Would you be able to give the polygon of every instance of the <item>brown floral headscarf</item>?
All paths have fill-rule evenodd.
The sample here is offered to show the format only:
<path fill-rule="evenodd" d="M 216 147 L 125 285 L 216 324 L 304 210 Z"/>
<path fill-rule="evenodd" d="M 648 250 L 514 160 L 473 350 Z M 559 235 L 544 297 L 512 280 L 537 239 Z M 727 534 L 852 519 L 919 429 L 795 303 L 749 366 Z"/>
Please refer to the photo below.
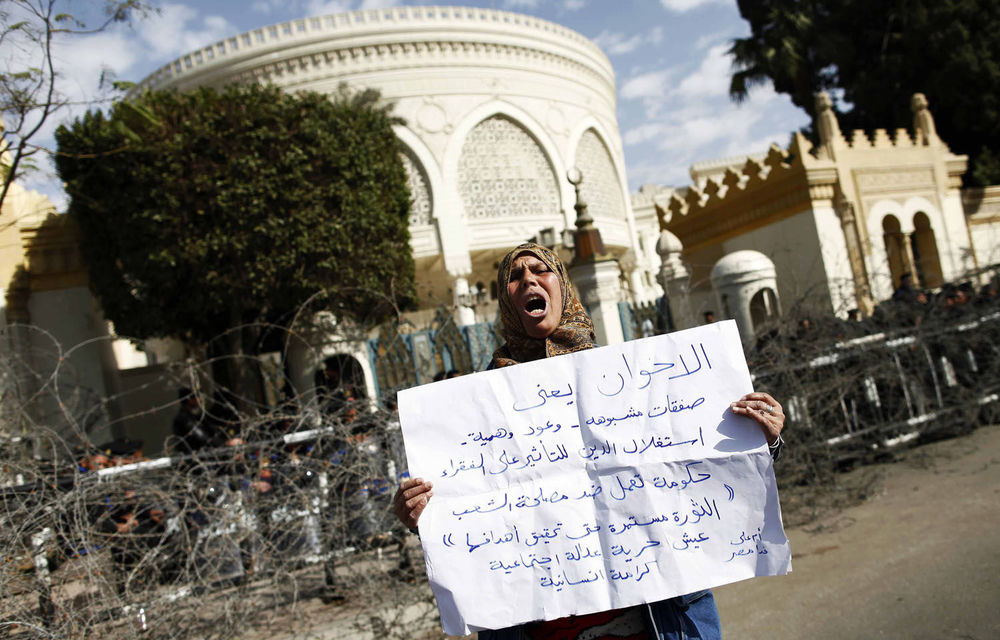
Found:
<path fill-rule="evenodd" d="M 497 279 L 500 314 L 500 334 L 506 343 L 494 352 L 494 367 L 501 367 L 593 348 L 595 340 L 593 324 L 578 298 L 563 264 L 553 252 L 542 246 L 532 243 L 525 243 L 510 251 L 504 258 L 498 270 Z M 527 253 L 542 261 L 558 276 L 562 297 L 563 312 L 558 327 L 545 339 L 532 338 L 525 332 L 508 293 L 508 286 L 512 265 L 515 259 Z"/>

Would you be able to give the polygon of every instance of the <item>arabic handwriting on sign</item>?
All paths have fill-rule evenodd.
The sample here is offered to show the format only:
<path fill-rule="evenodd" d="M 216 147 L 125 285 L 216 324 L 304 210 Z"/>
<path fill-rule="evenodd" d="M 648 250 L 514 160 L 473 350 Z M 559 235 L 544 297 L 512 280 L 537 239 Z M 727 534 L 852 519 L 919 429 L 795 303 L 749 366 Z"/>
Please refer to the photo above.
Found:
<path fill-rule="evenodd" d="M 463 471 L 474 470 L 480 470 L 484 476 L 486 473 L 484 466 L 484 456 L 480 452 L 478 461 L 474 458 L 470 460 L 458 460 L 450 459 L 449 463 L 451 470 L 446 469 L 441 472 L 441 477 L 454 477 L 459 473 Z"/>
<path fill-rule="evenodd" d="M 629 419 L 644 416 L 643 412 L 632 407 L 630 407 L 628 411 L 623 415 L 619 417 L 599 416 L 592 416 L 586 420 L 585 424 L 596 426 L 605 426 L 610 427 L 616 422 L 624 421 Z"/>
<path fill-rule="evenodd" d="M 595 550 L 589 547 L 585 547 L 579 543 L 576 543 L 573 549 L 564 552 L 564 556 L 567 561 L 579 561 L 582 559 L 602 557 L 602 555 L 599 549 Z"/>
<path fill-rule="evenodd" d="M 700 548 L 700 543 L 708 540 L 710 536 L 706 536 L 702 531 L 696 536 L 689 536 L 687 532 L 683 532 L 680 540 L 674 542 L 672 546 L 675 550 L 682 551 L 691 548 L 695 549 Z M 679 544 L 683 544 L 683 546 L 678 546 Z"/>
<path fill-rule="evenodd" d="M 691 375 L 701 370 L 703 364 L 698 354 L 698 351 L 692 343 L 690 347 L 694 356 L 695 361 L 698 367 L 692 370 L 684 359 L 683 355 L 678 356 L 681 364 L 686 372 L 674 375 L 667 378 L 671 380 Z M 709 369 L 713 368 L 708 358 L 703 343 L 698 343 L 702 354 Z"/>
<path fill-rule="evenodd" d="M 479 442 L 481 446 L 486 446 L 487 444 L 495 439 L 511 439 L 514 435 L 513 431 L 508 430 L 506 427 L 501 427 L 497 429 L 496 433 L 488 434 L 484 434 L 481 432 L 467 434 L 473 443 Z M 464 441 L 458 444 L 467 445 L 469 441 Z"/>
<path fill-rule="evenodd" d="M 751 548 L 744 548 L 731 552 L 731 557 L 723 562 L 730 562 L 737 557 L 749 556 L 754 554 L 759 555 L 767 555 L 768 553 L 767 548 L 759 544 Z"/>
<path fill-rule="evenodd" d="M 558 575 L 550 576 L 542 576 L 539 583 L 541 587 L 554 587 L 557 591 L 561 591 L 563 586 L 576 586 L 581 584 L 594 582 L 605 578 L 604 570 L 590 570 L 583 576 L 577 579 L 570 578 L 565 571 L 561 571 Z"/>
<path fill-rule="evenodd" d="M 471 532 L 466 534 L 466 545 L 470 554 L 477 549 L 491 543 L 497 545 L 515 542 L 520 542 L 520 537 L 515 524 L 512 531 L 508 531 L 502 535 L 498 535 L 493 531 L 483 532 L 481 540 L 473 541 Z M 447 534 L 446 546 L 454 546 L 451 538 L 451 534 Z"/>
<path fill-rule="evenodd" d="M 705 398 L 703 397 L 698 398 L 690 404 L 685 405 L 683 400 L 671 400 L 669 395 L 667 395 L 667 406 L 666 411 L 672 413 L 676 413 L 687 410 L 693 410 L 705 402 Z"/>
<path fill-rule="evenodd" d="M 537 404 L 531 404 L 527 406 L 519 406 L 520 402 L 515 402 L 512 408 L 517 412 L 525 411 L 543 406 L 549 398 L 570 398 L 574 395 L 571 384 L 567 384 L 566 390 L 558 389 L 544 390 L 539 383 L 537 395 L 540 400 Z M 572 400 L 568 400 L 567 405 L 572 404 Z"/>
<path fill-rule="evenodd" d="M 619 383 L 617 389 L 610 391 L 605 391 L 603 383 L 598 385 L 598 391 L 603 395 L 607 397 L 611 397 L 619 394 L 624 389 L 624 378 L 619 372 L 615 375 L 619 378 Z M 602 382 L 607 380 L 606 374 L 602 374 Z M 610 387 L 614 387 L 613 383 Z"/>
<path fill-rule="evenodd" d="M 644 370 L 645 369 L 639 371 L 640 376 L 646 376 L 646 382 L 641 386 L 637 388 L 641 390 L 646 388 L 652 383 L 652 376 L 675 367 L 674 363 L 664 363 L 654 362 L 653 366 L 658 368 L 652 371 Z"/>
<path fill-rule="evenodd" d="M 578 540 L 583 538 L 593 533 L 599 532 L 602 526 L 594 524 L 595 525 L 583 524 L 584 531 L 578 535 L 571 535 L 568 533 L 564 534 L 566 538 L 572 540 Z"/>

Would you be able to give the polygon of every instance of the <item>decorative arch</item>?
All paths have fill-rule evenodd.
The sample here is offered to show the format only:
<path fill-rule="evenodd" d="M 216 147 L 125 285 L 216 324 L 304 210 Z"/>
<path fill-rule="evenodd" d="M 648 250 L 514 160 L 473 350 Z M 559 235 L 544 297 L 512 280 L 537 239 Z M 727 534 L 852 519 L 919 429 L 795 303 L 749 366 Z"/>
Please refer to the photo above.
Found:
<path fill-rule="evenodd" d="M 910 237 L 911 247 L 917 278 L 923 286 L 934 288 L 941 286 L 944 282 L 935 236 L 929 216 L 924 211 L 919 211 L 914 214 L 913 220 L 914 232 Z"/>
<path fill-rule="evenodd" d="M 588 207 L 588 211 L 594 216 L 627 219 L 626 204 L 619 174 L 607 145 L 596 129 L 590 127 L 581 134 L 577 144 L 574 157 L 575 165 L 581 170 L 583 177 L 581 188 L 581 194 Z"/>
<path fill-rule="evenodd" d="M 493 117 L 502 117 L 517 125 L 529 138 L 534 146 L 540 149 L 548 164 L 548 171 L 552 174 L 559 197 L 560 211 L 565 221 L 567 213 L 562 210 L 562 203 L 566 201 L 567 194 L 571 193 L 568 183 L 564 184 L 558 178 L 565 174 L 566 166 L 551 138 L 546 134 L 543 126 L 527 112 L 508 102 L 500 100 L 490 100 L 469 112 L 456 125 L 449 141 L 442 164 L 442 175 L 447 177 L 454 197 L 461 202 L 462 200 L 457 183 L 458 168 L 463 149 L 470 133 L 481 123 Z M 463 217 L 469 218 L 468 213 L 463 213 Z"/>
<path fill-rule="evenodd" d="M 354 355 L 347 353 L 336 353 L 325 356 L 320 366 L 315 369 L 313 376 L 316 393 L 329 395 L 338 393 L 345 398 L 349 395 L 358 400 L 367 396 L 368 382 L 364 368 L 359 360 Z"/>
<path fill-rule="evenodd" d="M 407 185 L 410 191 L 412 201 L 409 218 L 409 226 L 418 227 L 431 225 L 433 220 L 433 196 L 426 172 L 415 155 L 404 145 L 401 156 L 407 175 Z"/>
<path fill-rule="evenodd" d="M 561 211 L 558 177 L 553 169 L 552 162 L 536 139 L 518 122 L 505 114 L 494 114 L 475 125 L 468 133 L 463 141 L 456 169 L 456 183 L 466 219 L 479 219 L 555 215 Z"/>
<path fill-rule="evenodd" d="M 402 157 L 407 173 L 407 181 L 414 199 L 414 205 L 411 211 L 410 226 L 420 226 L 433 223 L 436 218 L 435 201 L 436 195 L 441 193 L 441 175 L 439 167 L 432 154 L 420 138 L 405 126 L 396 125 L 394 131 L 403 148 Z M 425 196 L 417 196 L 421 192 L 426 192 Z"/>

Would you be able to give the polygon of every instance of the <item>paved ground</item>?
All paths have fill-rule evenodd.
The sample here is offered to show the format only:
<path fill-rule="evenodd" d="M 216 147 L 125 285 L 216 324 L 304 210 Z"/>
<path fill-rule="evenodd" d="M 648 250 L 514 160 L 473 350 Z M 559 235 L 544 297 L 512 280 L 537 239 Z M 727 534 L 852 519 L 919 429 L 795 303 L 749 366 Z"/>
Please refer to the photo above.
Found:
<path fill-rule="evenodd" d="M 897 638 L 904 639 L 939 638 L 981 640 L 1000 638 L 1000 427 L 986 427 L 967 436 L 914 449 L 897 462 L 859 470 L 851 473 L 876 475 L 874 495 L 862 503 L 828 515 L 811 524 L 787 530 L 793 554 L 793 573 L 785 577 L 762 578 L 715 589 L 726 638 L 808 639 Z"/>

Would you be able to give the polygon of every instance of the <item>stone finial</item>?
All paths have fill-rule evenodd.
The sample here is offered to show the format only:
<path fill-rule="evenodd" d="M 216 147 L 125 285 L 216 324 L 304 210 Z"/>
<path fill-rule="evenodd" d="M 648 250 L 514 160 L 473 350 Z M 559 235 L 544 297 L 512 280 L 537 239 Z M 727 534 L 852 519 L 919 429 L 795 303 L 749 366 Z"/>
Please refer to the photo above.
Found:
<path fill-rule="evenodd" d="M 928 146 L 936 144 L 940 142 L 936 131 L 936 127 L 931 113 L 928 107 L 928 102 L 924 94 L 920 93 L 915 93 L 911 100 L 911 109 L 914 115 L 914 132 L 917 146 Z"/>
<path fill-rule="evenodd" d="M 832 100 L 827 92 L 820 92 L 816 94 L 815 109 L 815 122 L 820 144 L 817 150 L 817 158 L 832 159 L 833 151 L 836 147 L 846 145 L 835 114 Z"/>
<path fill-rule="evenodd" d="M 587 211 L 587 205 L 581 195 L 580 185 L 584 182 L 582 173 L 577 167 L 573 167 L 567 171 L 567 179 L 574 187 L 576 200 L 574 207 L 577 215 L 575 223 L 577 229 L 574 234 L 575 255 L 574 264 L 602 259 L 606 253 L 600 233 L 593 223 L 593 219 Z"/>

